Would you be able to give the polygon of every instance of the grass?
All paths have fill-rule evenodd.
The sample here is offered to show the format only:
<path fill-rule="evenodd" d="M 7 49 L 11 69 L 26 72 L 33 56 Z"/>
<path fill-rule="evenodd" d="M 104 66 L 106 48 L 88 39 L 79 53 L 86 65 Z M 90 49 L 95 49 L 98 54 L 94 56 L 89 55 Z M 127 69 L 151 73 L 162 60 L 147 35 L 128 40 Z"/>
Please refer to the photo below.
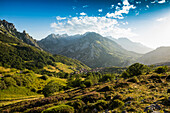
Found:
<path fill-rule="evenodd" d="M 58 62 L 57 61 L 56 66 L 59 70 L 61 70 L 66 73 L 70 73 L 75 72 L 71 69 L 69 69 L 73 66 L 69 66 L 60 62 Z"/>
<path fill-rule="evenodd" d="M 56 68 L 56 67 L 49 65 L 43 68 L 46 69 L 44 70 L 51 72 L 56 72 L 57 73 L 61 71 L 57 69 Z"/>
<path fill-rule="evenodd" d="M 67 79 L 63 79 L 54 77 L 50 77 L 47 82 L 52 81 L 50 80 L 54 80 L 58 83 L 63 86 L 66 86 L 67 82 Z"/>
<path fill-rule="evenodd" d="M 61 71 L 67 73 L 71 73 L 75 71 L 70 68 L 73 68 L 73 66 L 69 66 L 60 62 L 56 62 L 56 66 L 55 67 L 50 65 L 44 67 L 44 68 L 46 71 L 59 73 Z"/>
<path fill-rule="evenodd" d="M 36 93 L 29 91 L 31 90 L 24 87 L 9 87 L 9 88 L 2 90 L 0 90 L 0 101 L 5 100 L 10 100 L 12 98 L 13 99 L 18 98 L 22 98 L 23 96 L 27 96 L 38 95 Z"/>
<path fill-rule="evenodd" d="M 30 100 L 34 100 L 40 98 L 41 97 L 42 99 L 43 95 L 35 95 L 33 96 L 24 96 L 16 98 L 10 98 L 3 100 L 0 101 L 0 107 L 5 106 L 10 104 L 14 104 L 18 102 Z"/>
<path fill-rule="evenodd" d="M 5 68 L 1 66 L 0 67 L 0 73 L 6 73 L 11 71 L 11 69 L 9 68 Z"/>

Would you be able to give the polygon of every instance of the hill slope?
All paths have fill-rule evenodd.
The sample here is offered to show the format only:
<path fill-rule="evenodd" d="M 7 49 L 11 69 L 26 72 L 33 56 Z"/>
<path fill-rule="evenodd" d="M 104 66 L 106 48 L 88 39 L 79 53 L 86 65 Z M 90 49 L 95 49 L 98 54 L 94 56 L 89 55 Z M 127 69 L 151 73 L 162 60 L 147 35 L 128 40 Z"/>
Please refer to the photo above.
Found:
<path fill-rule="evenodd" d="M 59 55 L 54 56 L 44 51 L 38 46 L 36 46 L 36 42 L 32 47 L 33 42 L 32 44 L 24 42 L 25 37 L 20 37 L 23 39 L 18 38 L 17 35 L 19 34 L 23 35 L 23 33 L 18 33 L 14 26 L 14 25 L 3 20 L 0 24 L 1 25 L 0 30 L 0 60 L 1 58 L 0 65 L 1 65 L 5 67 L 10 67 L 19 69 L 23 69 L 25 68 L 33 70 L 42 69 L 44 66 L 49 65 L 56 66 L 56 62 L 60 62 L 70 66 L 71 65 L 73 66 L 74 64 L 75 69 L 88 68 L 87 66 L 76 60 L 71 59 L 63 56 L 59 56 Z M 26 34 L 24 35 L 28 36 L 30 35 Z M 5 26 L 7 27 L 4 27 Z"/>
<path fill-rule="evenodd" d="M 157 49 L 150 52 L 144 55 L 140 58 L 137 60 L 140 62 L 148 65 L 160 63 L 165 62 L 170 62 L 170 54 L 169 50 L 170 52 L 170 47 L 161 47 L 157 48 Z"/>
<path fill-rule="evenodd" d="M 149 52 L 153 50 L 154 49 L 152 49 L 141 44 L 136 42 L 133 42 L 127 38 L 122 38 L 116 39 L 111 37 L 107 37 L 110 39 L 114 41 L 120 45 L 125 49 L 129 51 L 132 51 L 137 53 L 144 54 Z"/>
<path fill-rule="evenodd" d="M 113 80 L 109 82 L 101 82 L 96 85 L 94 85 L 90 87 L 79 87 L 67 90 L 63 92 L 59 92 L 53 96 L 26 101 L 21 102 L 5 106 L 0 107 L 0 111 L 3 113 L 10 112 L 15 112 L 38 113 L 42 113 L 43 110 L 49 109 L 53 107 L 63 105 L 63 104 L 68 105 L 68 107 L 72 106 L 74 109 L 74 113 L 95 113 L 92 111 L 103 112 L 107 111 L 111 112 L 122 113 L 126 112 L 131 113 L 149 113 L 160 112 L 169 113 L 170 111 L 170 100 L 169 93 L 167 93 L 168 88 L 170 80 L 170 76 L 166 74 L 162 74 L 150 73 L 151 74 L 144 75 L 140 75 L 133 77 L 125 79 L 123 78 L 118 78 Z M 69 109 L 70 108 L 66 108 L 63 110 L 68 111 Z"/>
<path fill-rule="evenodd" d="M 96 33 L 92 32 L 88 32 L 83 35 L 77 35 L 76 39 L 75 37 L 69 38 L 71 37 L 65 38 L 67 37 L 61 38 L 56 38 L 49 37 L 52 35 L 50 35 L 46 38 L 38 42 L 39 45 L 45 50 L 50 52 L 54 54 L 59 54 L 76 59 L 80 60 L 82 62 L 91 67 L 100 67 L 119 66 L 125 66 L 129 64 L 134 61 L 137 58 L 141 55 L 133 52 L 130 52 L 124 49 L 119 45 L 113 41 L 102 36 Z"/>

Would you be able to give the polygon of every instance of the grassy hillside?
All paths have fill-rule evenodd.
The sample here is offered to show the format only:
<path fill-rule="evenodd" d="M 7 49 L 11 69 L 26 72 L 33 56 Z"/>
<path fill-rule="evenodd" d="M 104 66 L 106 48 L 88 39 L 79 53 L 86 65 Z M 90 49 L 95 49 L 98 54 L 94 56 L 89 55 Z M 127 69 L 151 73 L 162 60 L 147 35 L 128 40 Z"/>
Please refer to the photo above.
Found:
<path fill-rule="evenodd" d="M 54 56 L 46 52 L 40 50 L 32 46 L 28 45 L 24 43 L 20 40 L 15 37 L 10 37 L 6 35 L 0 33 L 0 56 L 1 62 L 0 60 L 0 65 L 6 67 L 10 67 L 20 69 L 28 69 L 33 70 L 39 72 L 44 67 L 48 65 L 56 66 L 56 63 L 54 62 L 60 62 L 67 65 L 71 66 L 78 70 L 79 69 L 84 68 L 89 69 L 87 66 L 76 60 L 71 59 L 63 56 L 57 55 Z"/>
<path fill-rule="evenodd" d="M 52 80 L 56 81 L 57 82 L 63 86 L 66 86 L 67 81 L 65 80 L 67 79 L 63 79 L 52 76 L 43 75 L 37 74 L 32 71 L 25 69 L 27 70 L 20 70 L 12 68 L 8 68 L 0 67 L 0 102 L 0 106 L 3 105 L 5 105 L 12 102 L 20 101 L 24 99 L 30 99 L 34 98 L 34 99 L 39 97 L 43 97 L 42 92 L 42 90 L 46 84 Z"/>
<path fill-rule="evenodd" d="M 148 67 L 143 65 L 135 64 L 126 69 L 125 73 L 114 75 L 112 79 L 108 79 L 104 80 L 108 75 L 102 75 L 98 73 L 87 73 L 86 78 L 82 81 L 91 80 L 96 83 L 90 86 L 83 86 L 79 85 L 67 90 L 62 91 L 54 93 L 53 96 L 51 96 L 34 100 L 31 100 L 20 102 L 6 106 L 1 107 L 0 110 L 3 112 L 7 111 L 10 112 L 25 112 L 30 113 L 35 112 L 37 113 L 46 112 L 53 109 L 60 110 L 68 111 L 68 113 L 73 113 L 71 112 L 80 113 L 78 112 L 85 113 L 101 112 L 108 111 L 118 113 L 125 112 L 129 112 L 129 113 L 133 112 L 138 113 L 146 112 L 150 113 L 154 111 L 165 112 L 167 113 L 170 112 L 170 99 L 169 101 L 170 95 L 169 89 L 170 83 L 170 77 L 169 72 L 165 72 L 158 74 L 158 68 Z M 124 76 L 126 71 L 129 74 L 129 76 Z M 76 80 L 78 84 L 78 79 L 74 79 L 75 82 Z M 81 77 L 85 76 L 85 75 L 80 75 Z M 141 74 L 138 74 L 140 70 Z M 100 78 L 95 78 L 95 76 Z M 158 67 L 163 68 L 165 67 Z M 69 83 L 66 84 L 69 85 Z M 145 69 L 150 69 L 148 70 Z"/>

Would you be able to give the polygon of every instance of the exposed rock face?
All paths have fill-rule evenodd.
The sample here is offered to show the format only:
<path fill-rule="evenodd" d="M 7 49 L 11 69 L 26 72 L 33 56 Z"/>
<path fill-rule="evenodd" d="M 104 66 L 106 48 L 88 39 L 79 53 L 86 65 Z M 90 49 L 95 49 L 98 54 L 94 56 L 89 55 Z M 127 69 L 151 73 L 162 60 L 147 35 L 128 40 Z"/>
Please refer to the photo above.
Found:
<path fill-rule="evenodd" d="M 128 65 L 132 62 L 138 57 L 140 56 L 139 54 L 132 52 L 130 52 L 124 49 L 119 45 L 113 41 L 107 38 L 103 37 L 99 34 L 92 32 L 88 32 L 83 35 L 79 35 L 71 36 L 65 35 L 65 37 L 61 35 L 56 35 L 52 34 L 48 36 L 37 43 L 41 46 L 40 47 L 47 51 L 52 53 L 53 54 L 59 54 L 76 59 L 80 60 L 82 62 L 91 67 L 100 67 L 119 66 L 124 66 Z"/>
<path fill-rule="evenodd" d="M 10 23 L 5 20 L 0 20 L 0 33 L 7 34 L 7 35 L 16 37 L 20 39 L 24 42 L 28 44 L 36 47 L 40 49 L 41 49 L 37 43 L 36 40 L 35 40 L 30 36 L 29 36 L 28 32 L 27 34 L 25 30 L 24 29 L 23 33 L 17 31 L 17 30 L 14 25 L 15 24 Z"/>

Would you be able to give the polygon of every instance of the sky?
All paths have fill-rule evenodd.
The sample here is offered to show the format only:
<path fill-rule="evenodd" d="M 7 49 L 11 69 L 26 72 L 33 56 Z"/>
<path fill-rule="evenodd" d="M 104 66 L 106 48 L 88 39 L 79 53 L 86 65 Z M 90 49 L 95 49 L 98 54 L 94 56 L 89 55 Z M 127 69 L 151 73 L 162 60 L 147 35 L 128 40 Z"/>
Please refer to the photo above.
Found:
<path fill-rule="evenodd" d="M 139 42 L 147 46 L 152 48 L 156 48 L 162 46 L 170 46 L 170 12 L 170 0 L 0 0 L 0 19 L 2 20 L 4 19 L 14 24 L 17 29 L 22 32 L 24 29 L 28 33 L 34 38 L 38 40 L 44 38 L 48 35 L 52 33 L 59 34 L 69 34 L 67 35 L 83 34 L 86 32 L 95 32 L 100 34 L 103 36 L 111 36 L 115 38 L 126 37 L 135 42 Z"/>

